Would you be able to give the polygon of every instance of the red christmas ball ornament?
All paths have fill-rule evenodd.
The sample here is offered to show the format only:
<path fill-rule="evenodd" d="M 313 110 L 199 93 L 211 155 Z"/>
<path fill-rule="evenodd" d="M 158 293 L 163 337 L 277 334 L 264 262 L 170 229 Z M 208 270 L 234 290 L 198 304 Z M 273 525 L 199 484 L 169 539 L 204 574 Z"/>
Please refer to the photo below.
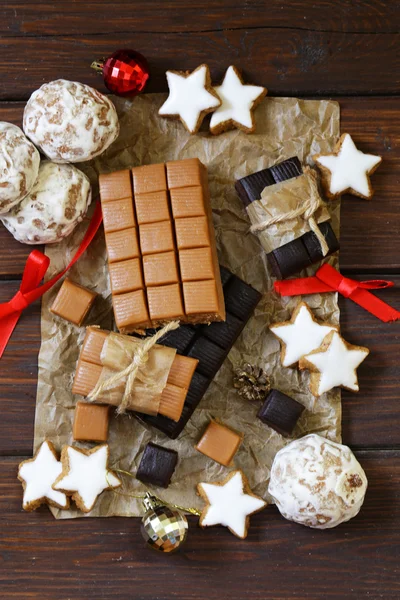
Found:
<path fill-rule="evenodd" d="M 130 97 L 135 96 L 143 91 L 149 78 L 149 70 L 147 61 L 144 56 L 134 50 L 126 49 L 122 49 L 115 52 L 107 58 L 100 61 L 94 61 L 91 66 L 98 72 L 102 73 L 106 87 L 113 93 L 120 96 Z"/>

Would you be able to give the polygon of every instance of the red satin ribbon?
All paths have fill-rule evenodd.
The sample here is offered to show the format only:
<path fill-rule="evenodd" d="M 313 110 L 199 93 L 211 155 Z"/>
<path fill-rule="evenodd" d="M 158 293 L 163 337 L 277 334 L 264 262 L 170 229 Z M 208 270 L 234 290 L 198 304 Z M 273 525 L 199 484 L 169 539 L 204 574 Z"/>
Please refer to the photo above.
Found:
<path fill-rule="evenodd" d="M 325 264 L 319 269 L 314 277 L 299 278 L 285 281 L 276 281 L 274 284 L 275 291 L 283 296 L 306 295 L 308 294 L 330 292 L 338 292 L 345 297 L 350 299 L 381 320 L 385 322 L 395 321 L 400 319 L 400 312 L 390 306 L 368 291 L 374 289 L 382 289 L 393 287 L 393 282 L 382 280 L 373 280 L 360 282 L 342 276 L 338 271 L 328 264 Z"/>
<path fill-rule="evenodd" d="M 84 237 L 75 255 L 67 267 L 61 272 L 41 286 L 39 285 L 47 271 L 50 263 L 49 258 L 41 252 L 37 250 L 32 251 L 28 257 L 25 267 L 19 291 L 15 295 L 10 301 L 0 305 L 0 358 L 1 358 L 13 331 L 24 309 L 39 298 L 60 280 L 60 279 L 77 261 L 86 250 L 93 239 L 102 221 L 102 215 L 100 203 L 97 203 L 95 210 Z"/>

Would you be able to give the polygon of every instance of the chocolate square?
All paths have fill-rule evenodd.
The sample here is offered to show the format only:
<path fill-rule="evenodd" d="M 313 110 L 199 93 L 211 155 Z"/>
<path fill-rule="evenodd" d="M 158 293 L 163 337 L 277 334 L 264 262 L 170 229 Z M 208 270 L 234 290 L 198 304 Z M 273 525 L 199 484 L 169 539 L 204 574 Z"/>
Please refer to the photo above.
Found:
<path fill-rule="evenodd" d="M 150 254 L 142 257 L 145 283 L 146 287 L 163 285 L 177 282 L 179 281 L 177 261 L 176 253 L 173 251 L 156 254 Z"/>
<path fill-rule="evenodd" d="M 186 354 L 186 351 L 196 335 L 196 330 L 192 326 L 188 325 L 182 325 L 177 329 L 171 331 L 163 336 L 160 340 L 160 344 L 177 349 L 178 354 Z M 149 334 L 153 334 L 150 330 Z"/>
<path fill-rule="evenodd" d="M 179 262 L 182 282 L 191 281 L 195 281 L 213 279 L 214 275 L 214 268 L 211 248 L 202 247 L 200 248 L 184 249 L 179 251 Z"/>
<path fill-rule="evenodd" d="M 218 302 L 219 302 L 217 289 L 215 280 L 203 280 L 201 281 L 185 281 L 182 286 L 183 290 L 185 309 L 186 315 L 207 314 L 212 314 L 218 311 Z"/>
<path fill-rule="evenodd" d="M 178 453 L 174 450 L 165 448 L 150 442 L 146 446 L 136 474 L 136 478 L 146 484 L 150 484 L 158 487 L 167 488 L 170 482 L 178 460 Z"/>
<path fill-rule="evenodd" d="M 312 264 L 324 258 L 318 239 L 314 232 L 311 231 L 304 234 L 301 238 L 310 258 Z M 339 250 L 340 245 L 332 228 L 330 222 L 326 221 L 318 225 L 329 247 L 329 255 Z"/>
<path fill-rule="evenodd" d="M 203 328 L 203 335 L 222 348 L 229 350 L 237 338 L 239 333 L 243 328 L 245 323 L 233 315 L 229 312 L 226 312 L 226 322 L 216 322 L 212 323 L 208 326 Z"/>
<path fill-rule="evenodd" d="M 197 217 L 177 218 L 175 221 L 175 231 L 178 250 L 189 248 L 209 247 L 210 245 L 209 228 L 208 221 L 206 216 L 199 216 Z"/>
<path fill-rule="evenodd" d="M 302 166 L 297 156 L 294 156 L 271 167 L 270 168 L 270 172 L 273 177 L 275 183 L 287 180 L 300 175 L 303 173 Z"/>
<path fill-rule="evenodd" d="M 292 434 L 298 420 L 305 408 L 302 404 L 278 390 L 272 389 L 266 399 L 257 416 L 261 421 L 285 437 L 288 437 Z"/>
<path fill-rule="evenodd" d="M 243 285 L 243 281 L 237 277 L 233 275 L 224 289 L 226 311 L 231 313 L 235 316 L 243 321 L 247 321 L 261 297 L 260 293 L 249 285 Z"/>
<path fill-rule="evenodd" d="M 233 276 L 231 272 L 225 267 L 221 265 L 220 266 L 220 273 L 222 285 L 225 286 L 225 285 Z"/>
<path fill-rule="evenodd" d="M 199 363 L 196 370 L 203 375 L 212 379 L 221 366 L 226 356 L 226 351 L 205 337 L 202 336 L 197 338 L 189 352 L 188 351 L 188 356 L 198 359 Z"/>
<path fill-rule="evenodd" d="M 177 283 L 167 285 L 151 287 L 147 287 L 147 298 L 149 309 L 151 319 L 155 321 L 182 317 L 184 313 L 180 285 Z"/>
<path fill-rule="evenodd" d="M 148 223 L 141 225 L 139 229 L 140 245 L 142 255 L 151 254 L 155 254 L 174 250 L 174 245 L 171 221 L 161 221 L 154 223 Z"/>
<path fill-rule="evenodd" d="M 137 229 L 133 227 L 122 230 L 108 233 L 106 237 L 106 243 L 109 262 L 117 262 L 132 258 L 137 258 L 140 254 L 139 249 Z"/>
<path fill-rule="evenodd" d="M 275 276 L 279 279 L 283 279 L 292 275 L 312 264 L 312 262 L 303 242 L 303 238 L 301 237 L 283 245 L 267 254 L 267 258 Z"/>
<path fill-rule="evenodd" d="M 141 268 L 141 264 L 139 258 L 134 258 L 109 264 L 109 272 L 111 288 L 113 294 L 118 294 L 137 290 L 143 288 L 143 281 Z"/>

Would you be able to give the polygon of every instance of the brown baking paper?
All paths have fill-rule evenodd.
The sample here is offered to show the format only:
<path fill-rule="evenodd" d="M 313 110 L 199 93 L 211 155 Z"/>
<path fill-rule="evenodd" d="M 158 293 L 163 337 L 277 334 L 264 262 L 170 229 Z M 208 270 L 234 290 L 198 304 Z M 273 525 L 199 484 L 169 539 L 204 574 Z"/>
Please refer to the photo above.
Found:
<path fill-rule="evenodd" d="M 96 197 L 98 174 L 139 165 L 193 157 L 197 157 L 208 167 L 211 196 L 220 262 L 264 294 L 261 301 L 188 424 L 178 439 L 173 441 L 157 430 L 144 426 L 131 416 L 123 415 L 111 418 L 109 438 L 111 465 L 135 473 L 147 442 L 151 441 L 179 451 L 179 461 L 168 490 L 154 490 L 168 502 L 199 508 L 203 505 L 195 490 L 197 482 L 214 481 L 226 476 L 228 470 L 193 449 L 211 416 L 244 433 L 244 439 L 234 460 L 234 466 L 244 471 L 254 492 L 271 501 L 267 491 L 270 469 L 275 453 L 289 441 L 256 419 L 259 403 L 247 403 L 240 398 L 232 383 L 233 368 L 247 362 L 261 366 L 271 378 L 273 386 L 304 404 L 306 408 L 294 432 L 294 438 L 313 431 L 340 442 L 341 407 L 339 391 L 330 392 L 315 401 L 308 388 L 309 373 L 281 367 L 279 342 L 268 329 L 269 325 L 289 318 L 299 298 L 280 298 L 273 291 L 273 281 L 264 252 L 257 237 L 249 233 L 249 219 L 234 189 L 235 180 L 295 155 L 304 163 L 310 163 L 312 154 L 331 151 L 339 135 L 339 107 L 336 102 L 282 98 L 266 98 L 256 110 L 256 134 L 248 135 L 234 130 L 213 138 L 207 130 L 192 137 L 179 122 L 162 119 L 156 113 L 165 99 L 165 94 L 141 95 L 132 101 L 119 98 L 113 98 L 120 116 L 121 136 L 100 158 L 80 166 L 91 179 Z M 47 437 L 60 450 L 63 445 L 72 443 L 72 427 L 76 400 L 70 390 L 85 329 L 77 327 L 52 315 L 48 310 L 58 289 L 58 285 L 44 296 L 42 307 L 42 344 L 40 352 L 35 432 L 35 448 Z M 87 251 L 70 272 L 69 278 L 101 294 L 89 316 L 88 323 L 112 330 L 113 322 L 104 235 L 101 230 Z M 102 494 L 89 516 L 137 516 L 144 513 L 140 501 L 109 491 Z M 60 271 L 71 259 L 84 233 L 87 223 L 82 224 L 67 240 L 46 249 L 51 261 L 48 278 Z M 311 295 L 305 298 L 319 319 L 338 323 L 339 313 L 336 294 Z M 125 492 L 139 494 L 146 490 L 140 482 L 122 475 Z M 84 516 L 78 510 L 51 510 L 57 518 Z M 338 235 L 339 203 L 331 204 L 333 228 Z M 318 264 L 302 274 L 314 274 Z M 331 256 L 328 261 L 337 267 L 337 259 Z"/>

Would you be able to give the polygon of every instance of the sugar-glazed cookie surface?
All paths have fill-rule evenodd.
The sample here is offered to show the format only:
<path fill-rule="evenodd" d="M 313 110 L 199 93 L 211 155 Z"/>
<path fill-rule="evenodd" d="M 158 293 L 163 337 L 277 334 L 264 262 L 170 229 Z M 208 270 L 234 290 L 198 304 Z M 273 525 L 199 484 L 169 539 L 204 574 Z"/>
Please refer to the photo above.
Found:
<path fill-rule="evenodd" d="M 43 160 L 40 166 L 38 178 L 30 193 L 22 201 L 1 219 L 4 225 L 18 241 L 28 244 L 40 244 L 55 243 L 68 236 L 83 219 L 91 202 L 91 188 L 89 180 L 82 172 L 72 165 L 62 165 Z"/>
<path fill-rule="evenodd" d="M 91 511 L 98 497 L 103 491 L 119 487 L 121 482 L 112 471 L 108 470 L 109 447 L 107 443 L 95 447 L 90 450 L 85 450 L 66 445 L 62 450 L 61 459 L 63 469 L 61 474 L 53 485 L 54 490 L 59 490 L 68 495 L 71 495 L 77 506 L 81 511 L 86 513 Z"/>
<path fill-rule="evenodd" d="M 344 133 L 340 138 L 332 153 L 324 155 L 320 154 L 314 155 L 313 159 L 320 170 L 322 175 L 322 184 L 325 192 L 329 199 L 335 199 L 339 194 L 348 193 L 359 196 L 366 199 L 370 199 L 373 195 L 373 191 L 370 180 L 370 176 L 378 167 L 382 160 L 381 156 L 366 154 L 357 149 L 351 137 L 348 133 Z"/>
<path fill-rule="evenodd" d="M 27 511 L 33 511 L 43 504 L 48 504 L 63 509 L 69 508 L 69 500 L 65 494 L 59 491 L 54 490 L 52 486 L 62 471 L 62 463 L 58 460 L 56 452 L 52 443 L 46 440 L 41 445 L 33 458 L 23 461 L 19 466 L 18 475 L 18 479 L 22 482 L 24 490 L 23 501 L 23 508 Z"/>
<path fill-rule="evenodd" d="M 211 80 L 208 65 L 202 64 L 192 72 L 167 71 L 166 75 L 169 88 L 169 96 L 159 110 L 159 115 L 172 118 L 179 118 L 188 131 L 193 134 L 198 131 L 206 114 L 214 110 L 221 104 L 221 101 L 211 85 Z"/>
<path fill-rule="evenodd" d="M 58 163 L 71 162 L 80 162 L 92 159 L 102 153 L 117 138 L 119 131 L 118 115 L 112 102 L 105 96 L 93 88 L 81 83 L 60 79 L 45 84 L 33 93 L 27 103 L 24 111 L 23 126 L 25 133 L 42 151 L 48 158 Z"/>
<path fill-rule="evenodd" d="M 247 133 L 255 132 L 254 116 L 253 111 L 267 93 L 267 89 L 261 86 L 257 86 L 244 83 L 239 71 L 234 66 L 230 66 L 227 70 L 221 85 L 213 88 L 221 100 L 221 104 L 211 116 L 210 127 L 211 133 L 218 134 L 229 129 L 237 128 Z"/>
<path fill-rule="evenodd" d="M 0 215 L 6 213 L 23 199 L 31 190 L 37 178 L 39 169 L 40 159 L 39 153 L 35 147 L 26 137 L 20 128 L 10 123 L 4 122 L 0 122 Z"/>
<path fill-rule="evenodd" d="M 336 325 L 325 323 L 319 323 L 314 317 L 308 305 L 304 302 L 300 302 L 292 314 L 290 321 L 274 324 L 269 327 L 272 332 L 279 340 L 281 344 L 281 361 L 283 366 L 288 367 L 293 366 L 299 361 L 302 356 L 309 353 L 319 347 L 326 335 L 330 332 L 338 329 Z"/>
<path fill-rule="evenodd" d="M 342 387 L 355 392 L 359 391 L 358 379 L 356 370 L 369 354 L 369 349 L 364 347 L 351 345 L 342 338 L 338 332 L 333 331 L 325 337 L 320 347 L 300 359 L 299 364 L 299 369 L 308 369 L 311 371 L 310 384 L 310 389 L 314 396 L 318 397 L 335 387 Z"/>
<path fill-rule="evenodd" d="M 201 527 L 220 525 L 227 527 L 235 536 L 243 539 L 247 536 L 250 515 L 260 511 L 268 504 L 261 498 L 252 493 L 247 480 L 242 471 L 237 470 L 230 473 L 225 479 L 220 482 L 214 483 L 202 483 L 198 484 L 198 492 L 207 504 L 203 510 L 199 522 Z"/>
<path fill-rule="evenodd" d="M 281 514 L 287 519 L 306 526 L 319 529 L 332 528 L 356 516 L 363 504 L 368 482 L 364 471 L 352 452 L 347 446 L 332 442 L 316 434 L 311 434 L 292 442 L 277 453 L 272 466 L 268 492 L 272 495 Z"/>

